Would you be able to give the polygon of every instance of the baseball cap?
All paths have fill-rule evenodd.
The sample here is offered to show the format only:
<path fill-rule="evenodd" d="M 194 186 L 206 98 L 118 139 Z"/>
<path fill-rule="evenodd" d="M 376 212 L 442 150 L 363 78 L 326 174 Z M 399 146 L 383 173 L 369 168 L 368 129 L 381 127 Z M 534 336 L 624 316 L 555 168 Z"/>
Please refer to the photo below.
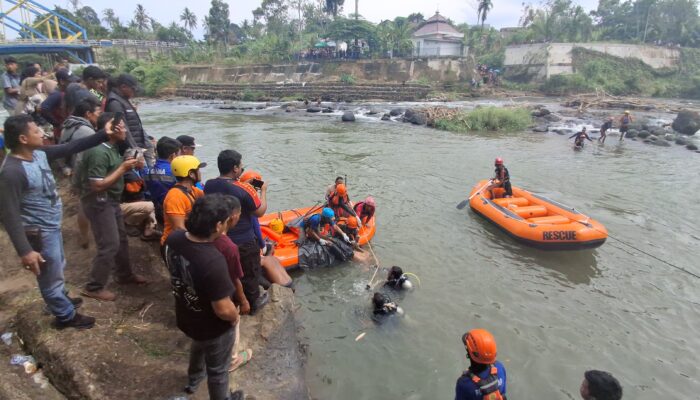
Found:
<path fill-rule="evenodd" d="M 195 142 L 195 138 L 191 136 L 187 135 L 181 135 L 176 138 L 176 140 L 180 142 L 182 146 L 193 147 L 199 147 Z"/>
<path fill-rule="evenodd" d="M 118 86 L 125 85 L 130 87 L 134 89 L 140 89 L 137 79 L 133 76 L 129 74 L 122 74 L 117 77 L 116 81 L 116 85 Z"/>

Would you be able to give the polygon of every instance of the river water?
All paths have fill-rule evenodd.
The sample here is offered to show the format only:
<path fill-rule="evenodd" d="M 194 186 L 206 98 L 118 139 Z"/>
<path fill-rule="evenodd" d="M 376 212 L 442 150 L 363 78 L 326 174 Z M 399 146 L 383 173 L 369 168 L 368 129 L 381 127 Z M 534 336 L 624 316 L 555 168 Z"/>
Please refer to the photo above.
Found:
<path fill-rule="evenodd" d="M 245 167 L 260 170 L 269 184 L 269 211 L 312 205 L 322 198 L 325 188 L 338 175 L 347 175 L 351 197 L 357 200 L 371 193 L 378 201 L 378 229 L 372 245 L 383 266 L 397 265 L 419 277 L 422 285 L 411 293 L 392 297 L 407 311 L 405 318 L 377 326 L 370 319 L 370 293 L 364 289 L 372 271 L 354 264 L 295 273 L 303 339 L 308 345 L 307 381 L 314 399 L 453 399 L 455 380 L 468 365 L 460 338 L 467 329 L 488 328 L 497 338 L 499 358 L 507 368 L 510 399 L 576 399 L 585 369 L 610 370 L 621 382 L 627 399 L 700 399 L 700 290 L 700 280 L 610 239 L 601 247 L 592 251 L 544 252 L 521 246 L 468 209 L 455 209 L 476 182 L 493 174 L 493 158 L 503 156 L 514 184 L 573 206 L 603 223 L 611 235 L 673 264 L 700 275 L 696 251 L 700 245 L 700 178 L 700 156 L 679 146 L 658 148 L 630 141 L 620 144 L 611 136 L 604 147 L 590 143 L 583 152 L 572 152 L 571 143 L 556 134 L 456 134 L 398 123 L 364 119 L 346 125 L 339 118 L 305 114 L 236 113 L 197 103 L 164 102 L 141 105 L 141 113 L 150 133 L 155 136 L 189 134 L 197 137 L 199 158 L 210 163 L 203 174 L 209 178 L 216 176 L 216 154 L 227 147 L 243 153 Z M 361 332 L 367 332 L 363 340 L 354 341 Z"/>

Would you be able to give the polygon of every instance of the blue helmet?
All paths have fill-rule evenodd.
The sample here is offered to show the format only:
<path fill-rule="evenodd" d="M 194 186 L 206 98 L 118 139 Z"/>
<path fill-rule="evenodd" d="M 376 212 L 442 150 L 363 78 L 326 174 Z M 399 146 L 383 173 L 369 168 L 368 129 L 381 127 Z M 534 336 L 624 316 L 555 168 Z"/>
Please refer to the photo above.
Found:
<path fill-rule="evenodd" d="M 335 215 L 334 211 L 330 208 L 326 207 L 327 208 L 323 208 L 321 215 L 323 217 L 327 219 L 332 219 L 336 216 Z"/>

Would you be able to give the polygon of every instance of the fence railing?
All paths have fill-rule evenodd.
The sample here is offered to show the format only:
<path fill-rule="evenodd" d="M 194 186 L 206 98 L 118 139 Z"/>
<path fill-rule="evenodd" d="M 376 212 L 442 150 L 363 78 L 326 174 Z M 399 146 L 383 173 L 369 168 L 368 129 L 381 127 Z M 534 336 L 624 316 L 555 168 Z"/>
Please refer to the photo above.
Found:
<path fill-rule="evenodd" d="M 135 47 L 147 47 L 152 48 L 156 47 L 161 48 L 179 48 L 186 47 L 184 43 L 174 42 L 151 41 L 145 40 L 115 39 L 89 40 L 77 40 L 55 39 L 37 39 L 20 38 L 10 40 L 0 39 L 0 44 L 10 45 L 15 44 L 36 44 L 40 45 L 44 44 L 48 45 L 63 44 L 88 45 L 94 47 L 132 46 Z"/>

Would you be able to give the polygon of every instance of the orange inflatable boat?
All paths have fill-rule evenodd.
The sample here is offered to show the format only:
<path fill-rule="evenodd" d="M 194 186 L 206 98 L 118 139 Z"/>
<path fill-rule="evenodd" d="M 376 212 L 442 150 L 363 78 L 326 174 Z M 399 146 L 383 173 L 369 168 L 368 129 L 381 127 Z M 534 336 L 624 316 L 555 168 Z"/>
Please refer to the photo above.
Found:
<path fill-rule="evenodd" d="M 311 207 L 295 209 L 279 212 L 270 213 L 259 218 L 259 222 L 264 239 L 268 239 L 276 244 L 274 255 L 287 270 L 296 267 L 299 261 L 298 254 L 298 247 L 295 242 L 299 237 L 299 228 L 288 226 L 290 222 L 304 216 L 309 217 L 315 214 L 320 214 L 322 210 L 322 206 Z M 370 241 L 376 232 L 375 216 L 370 221 L 359 230 L 359 244 L 363 245 Z M 283 219 L 285 226 L 283 233 L 279 234 L 270 229 L 269 224 L 275 218 Z M 340 224 L 345 224 L 342 218 Z"/>
<path fill-rule="evenodd" d="M 504 190 L 500 188 L 494 189 L 495 199 L 492 199 L 488 187 L 489 181 L 483 179 L 472 190 L 470 194 L 471 198 L 469 202 L 471 209 L 496 225 L 515 239 L 525 244 L 538 248 L 548 250 L 569 250 L 594 248 L 603 244 L 608 236 L 606 228 L 600 223 L 581 213 L 575 209 L 517 187 L 512 186 L 513 196 L 509 198 L 502 198 Z"/>

